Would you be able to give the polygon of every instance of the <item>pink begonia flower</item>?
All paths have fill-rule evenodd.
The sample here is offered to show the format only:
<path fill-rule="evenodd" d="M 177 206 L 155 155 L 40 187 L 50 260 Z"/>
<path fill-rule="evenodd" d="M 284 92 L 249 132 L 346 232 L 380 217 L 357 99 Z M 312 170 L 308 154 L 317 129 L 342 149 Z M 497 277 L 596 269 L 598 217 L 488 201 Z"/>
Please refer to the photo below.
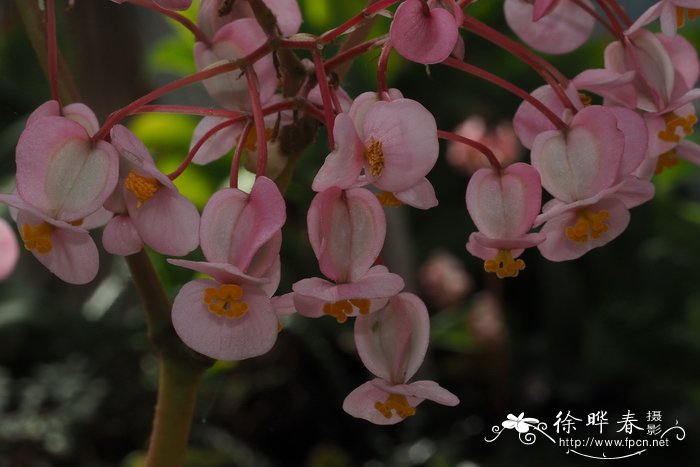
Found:
<path fill-rule="evenodd" d="M 185 10 L 191 6 L 192 0 L 153 0 L 153 3 L 163 8 L 174 10 Z M 112 0 L 113 2 L 121 4 L 122 3 L 128 2 L 131 0 Z"/>
<path fill-rule="evenodd" d="M 542 52 L 552 54 L 561 54 L 570 52 L 578 48 L 591 36 L 595 23 L 595 19 L 584 11 L 573 0 L 536 0 L 533 5 L 532 0 L 504 0 L 504 10 L 506 21 L 513 31 L 528 45 Z M 594 8 L 589 0 L 582 0 L 589 8 Z"/>
<path fill-rule="evenodd" d="M 436 123 L 431 113 L 416 101 L 400 98 L 388 102 L 368 99 L 360 95 L 348 114 L 342 113 L 337 116 L 333 130 L 337 145 L 327 157 L 313 182 L 312 189 L 319 192 L 331 187 L 346 188 L 370 183 L 379 189 L 421 206 L 424 200 L 427 208 L 437 204 L 433 188 L 425 177 L 437 160 L 439 149 Z"/>
<path fill-rule="evenodd" d="M 271 349 L 277 339 L 278 321 L 271 299 L 279 283 L 280 275 L 279 251 L 281 244 L 281 228 L 286 219 L 284 200 L 274 182 L 264 177 L 258 177 L 249 195 L 235 188 L 222 190 L 214 194 L 204 209 L 200 232 L 202 250 L 207 261 L 203 262 L 169 259 L 169 263 L 207 274 L 212 279 L 198 279 L 185 284 L 174 300 L 172 314 L 174 328 L 184 343 L 194 350 L 215 359 L 240 360 L 264 354 Z"/>
<path fill-rule="evenodd" d="M 700 0 L 661 0 L 647 9 L 634 23 L 627 31 L 632 32 L 649 24 L 659 18 L 662 32 L 668 36 L 675 36 L 678 28 L 684 26 L 687 13 L 688 19 L 693 20 L 700 15 Z"/>
<path fill-rule="evenodd" d="M 415 414 L 416 407 L 426 399 L 445 405 L 456 406 L 460 400 L 453 394 L 432 381 L 425 380 L 408 383 L 418 370 L 424 360 L 429 340 L 430 324 L 427 309 L 418 297 L 409 293 L 400 293 L 390 299 L 386 307 L 366 316 L 360 316 L 356 319 L 354 333 L 357 351 L 366 368 L 377 377 L 363 384 L 350 393 L 343 402 L 343 410 L 357 418 L 362 418 L 378 425 L 386 425 L 395 424 Z"/>
<path fill-rule="evenodd" d="M 405 0 L 396 10 L 390 28 L 390 37 L 391 43 L 398 53 L 409 60 L 423 64 L 432 64 L 441 62 L 447 58 L 456 47 L 459 35 L 458 28 L 461 23 L 462 10 L 451 1 L 453 9 L 460 18 L 456 18 L 448 10 L 435 6 L 436 2 L 432 1 L 428 4 L 419 0 Z"/>
<path fill-rule="evenodd" d="M 207 35 L 211 37 L 221 28 L 227 24 L 237 19 L 244 18 L 253 18 L 254 14 L 247 1 L 237 1 L 232 4 L 228 11 L 222 9 L 222 4 L 221 0 L 202 0 L 198 15 L 198 25 Z M 275 16 L 282 36 L 290 36 L 298 32 L 303 19 L 301 13 L 297 0 L 262 0 Z"/>
<path fill-rule="evenodd" d="M 0 281 L 5 280 L 13 271 L 19 258 L 19 246 L 14 232 L 8 223 L 4 219 L 0 218 Z"/>
<path fill-rule="evenodd" d="M 224 26 L 216 32 L 212 40 L 211 48 L 202 42 L 196 42 L 194 49 L 195 62 L 198 70 L 240 59 L 251 53 L 266 42 L 267 37 L 262 29 L 255 19 L 246 18 L 236 20 Z M 233 71 L 203 81 L 205 87 L 212 98 L 225 108 L 235 110 L 248 110 L 250 106 L 249 91 L 247 81 L 240 71 Z M 256 73 L 261 102 L 266 103 L 273 95 L 278 82 L 271 55 L 269 54 L 256 61 L 253 67 Z"/>
<path fill-rule="evenodd" d="M 500 123 L 494 128 L 489 128 L 483 118 L 479 116 L 471 116 L 462 122 L 454 131 L 458 135 L 480 142 L 491 149 L 501 165 L 505 167 L 515 162 L 521 155 L 521 149 L 511 124 L 504 121 Z M 490 166 L 488 159 L 479 151 L 470 146 L 449 140 L 446 157 L 449 165 L 469 175 L 473 174 L 478 169 Z"/>
<path fill-rule="evenodd" d="M 543 207 L 543 213 L 536 220 L 535 225 L 544 224 L 540 232 L 546 234 L 546 240 L 538 246 L 543 256 L 553 261 L 560 261 L 577 258 L 594 248 L 604 245 L 621 234 L 629 223 L 629 209 L 650 199 L 654 192 L 653 185 L 632 175 L 642 161 L 646 152 L 646 127 L 642 118 L 635 112 L 628 109 L 590 106 L 576 114 L 566 132 L 554 130 L 544 132 L 535 139 L 531 156 L 533 165 L 540 174 L 543 187 L 555 197 Z"/>
<path fill-rule="evenodd" d="M 466 270 L 460 259 L 446 251 L 434 253 L 421 265 L 419 272 L 419 281 L 421 289 L 434 305 L 439 308 L 445 308 L 456 305 L 462 301 L 474 288 L 474 282 L 471 276 Z"/>
<path fill-rule="evenodd" d="M 39 118 L 49 116 L 64 117 L 79 123 L 87 132 L 90 137 L 96 134 L 100 126 L 96 116 L 92 110 L 84 104 L 80 103 L 73 103 L 60 108 L 59 103 L 54 100 L 50 100 L 36 108 L 28 118 L 25 126 L 30 126 L 33 122 Z"/>
<path fill-rule="evenodd" d="M 99 256 L 97 248 L 89 233 L 85 229 L 51 217 L 22 200 L 19 196 L 0 194 L 0 201 L 18 210 L 16 220 L 25 247 L 50 271 L 65 282 L 78 285 L 90 282 L 97 274 L 99 262 Z"/>
<path fill-rule="evenodd" d="M 316 278 L 303 279 L 293 285 L 294 301 L 299 313 L 307 317 L 334 316 L 338 322 L 345 322 L 348 316 L 370 313 L 383 305 L 387 298 L 399 292 L 404 286 L 403 280 L 380 265 L 373 266 L 382 248 L 386 231 L 386 222 L 383 210 L 375 195 L 363 188 L 353 188 L 346 191 L 333 187 L 321 192 L 315 196 L 309 208 L 307 219 L 310 243 L 324 275 L 334 282 Z"/>
<path fill-rule="evenodd" d="M 177 256 L 183 256 L 196 248 L 199 242 L 199 213 L 192 202 L 180 194 L 171 180 L 156 167 L 145 145 L 130 131 L 122 125 L 116 125 L 111 132 L 111 141 L 122 157 L 122 172 L 119 187 L 107 204 L 107 208 L 122 215 L 117 216 L 110 221 L 103 232 L 103 243 L 106 250 L 111 253 L 121 255 L 130 255 L 139 251 L 144 243 L 162 254 Z"/>
<path fill-rule="evenodd" d="M 466 203 L 468 211 L 478 231 L 471 234 L 466 247 L 471 254 L 484 260 L 484 271 L 496 273 L 499 278 L 516 277 L 525 266 L 524 260 L 518 258 L 525 249 L 536 245 L 544 241 L 544 235 L 530 232 L 541 205 L 541 187 L 539 175 L 533 167 L 524 163 L 514 163 L 500 172 L 490 168 L 479 169 L 470 179 L 466 193 Z"/>

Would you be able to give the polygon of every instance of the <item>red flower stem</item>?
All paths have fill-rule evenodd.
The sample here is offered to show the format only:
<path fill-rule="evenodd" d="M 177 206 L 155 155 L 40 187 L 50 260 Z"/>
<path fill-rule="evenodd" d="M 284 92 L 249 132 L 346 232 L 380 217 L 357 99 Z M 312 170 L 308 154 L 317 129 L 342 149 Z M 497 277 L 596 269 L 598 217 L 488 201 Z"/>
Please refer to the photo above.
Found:
<path fill-rule="evenodd" d="M 244 69 L 247 81 L 249 93 L 251 99 L 253 119 L 255 126 L 257 143 L 258 157 L 258 164 L 256 176 L 264 176 L 267 163 L 267 155 L 268 151 L 265 130 L 265 125 L 259 92 L 257 86 L 257 77 L 254 68 L 251 66 Z"/>
<path fill-rule="evenodd" d="M 317 39 L 310 39 L 306 40 L 298 39 L 282 39 L 284 38 L 276 40 L 279 48 L 302 49 L 312 49 L 317 47 L 318 43 Z"/>
<path fill-rule="evenodd" d="M 138 113 L 150 113 L 154 112 L 167 113 L 182 114 L 204 116 L 212 116 L 230 118 L 235 118 L 244 114 L 239 112 L 223 109 L 196 106 L 182 105 L 177 105 L 158 104 L 154 105 L 142 105 L 137 111 L 132 113 L 132 115 Z"/>
<path fill-rule="evenodd" d="M 185 160 L 172 172 L 168 176 L 169 179 L 174 180 L 181 175 L 191 162 L 201 147 L 215 134 L 219 131 L 242 121 L 249 117 L 246 115 L 239 115 L 241 116 L 224 121 L 207 131 L 195 144 L 190 150 Z"/>
<path fill-rule="evenodd" d="M 486 157 L 493 168 L 500 173 L 502 170 L 502 166 L 490 148 L 480 142 L 449 132 L 442 130 L 438 130 L 436 135 L 440 138 L 464 144 L 473 148 L 479 151 Z"/>
<path fill-rule="evenodd" d="M 393 48 L 389 39 L 384 44 L 381 51 L 378 62 L 377 67 L 377 90 L 380 95 L 388 91 L 387 76 L 388 62 L 390 54 Z"/>
<path fill-rule="evenodd" d="M 617 16 L 621 19 L 627 29 L 633 24 L 633 22 L 622 6 L 615 0 L 608 0 L 608 3 L 612 9 L 616 12 Z"/>
<path fill-rule="evenodd" d="M 271 51 L 270 43 L 266 43 L 242 59 L 235 62 L 229 62 L 206 69 L 172 82 L 157 89 L 139 98 L 110 115 L 97 133 L 92 137 L 92 141 L 96 141 L 105 138 L 113 126 L 131 114 L 137 112 L 140 107 L 168 93 L 221 74 L 233 71 L 239 69 L 247 64 L 251 64 Z"/>
<path fill-rule="evenodd" d="M 46 28 L 47 50 L 47 63 L 49 84 L 52 98 L 58 102 L 60 107 L 61 105 L 58 82 L 58 52 L 56 26 L 55 4 L 54 0 L 46 0 Z"/>
<path fill-rule="evenodd" d="M 312 52 L 316 76 L 322 100 L 325 124 L 327 130 L 329 146 L 331 148 L 335 147 L 333 132 L 334 122 L 335 116 L 333 110 L 333 104 L 330 89 L 325 71 L 325 67 L 320 49 L 316 48 Z"/>
<path fill-rule="evenodd" d="M 565 130 L 569 127 L 545 105 L 524 90 L 516 86 L 504 79 L 473 65 L 449 57 L 442 63 L 483 79 L 512 93 L 527 101 L 543 114 L 547 118 L 560 130 Z"/>
<path fill-rule="evenodd" d="M 208 46 L 206 47 L 211 47 L 211 42 L 208 36 L 193 22 L 183 15 L 174 11 L 163 8 L 152 2 L 152 0 L 130 0 L 130 3 L 136 4 L 142 7 L 149 9 L 172 19 L 179 23 L 191 32 L 197 42 L 202 42 Z"/>
<path fill-rule="evenodd" d="M 382 46 L 387 39 L 389 35 L 384 35 L 361 43 L 346 50 L 327 60 L 325 64 L 325 68 L 327 72 L 330 71 L 344 63 L 377 47 Z"/>
<path fill-rule="evenodd" d="M 568 79 L 558 70 L 548 62 L 525 47 L 509 38 L 498 31 L 470 16 L 466 15 L 463 22 L 463 27 L 468 30 L 491 42 L 512 54 L 527 64 L 543 78 L 550 86 L 564 105 L 572 110 L 577 109 L 565 93 L 565 88 L 568 84 Z"/>
<path fill-rule="evenodd" d="M 322 44 L 331 42 L 348 30 L 364 21 L 369 17 L 382 10 L 387 8 L 392 5 L 399 2 L 401 0 L 380 0 L 373 4 L 370 5 L 354 16 L 335 28 L 324 33 L 319 37 L 318 42 Z"/>
<path fill-rule="evenodd" d="M 233 157 L 230 172 L 230 188 L 238 188 L 238 176 L 240 169 L 240 162 L 244 145 L 244 143 L 253 127 L 254 121 L 248 120 L 244 126 L 239 136 Z"/>

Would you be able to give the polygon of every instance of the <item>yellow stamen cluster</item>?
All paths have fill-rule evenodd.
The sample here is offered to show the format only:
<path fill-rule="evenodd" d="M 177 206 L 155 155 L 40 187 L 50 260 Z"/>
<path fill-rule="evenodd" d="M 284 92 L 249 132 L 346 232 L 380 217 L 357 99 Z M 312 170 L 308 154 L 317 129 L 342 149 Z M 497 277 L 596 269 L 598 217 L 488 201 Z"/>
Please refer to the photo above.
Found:
<path fill-rule="evenodd" d="M 685 25 L 685 14 L 687 11 L 687 16 L 690 21 L 694 20 L 700 16 L 700 9 L 688 8 L 680 7 L 676 7 L 676 19 L 677 27 L 680 28 Z"/>
<path fill-rule="evenodd" d="M 510 250 L 499 250 L 497 255 L 495 258 L 484 261 L 484 270 L 487 272 L 491 272 L 496 274 L 498 278 L 502 279 L 506 277 L 517 277 L 521 270 L 525 269 L 525 262 L 521 259 L 514 260 Z"/>
<path fill-rule="evenodd" d="M 351 299 L 347 300 L 343 300 L 331 303 L 326 303 L 323 308 L 323 313 L 330 316 L 334 317 L 338 323 L 344 323 L 353 312 L 353 307 L 358 309 L 359 314 L 366 315 L 369 311 L 371 303 L 369 299 Z"/>
<path fill-rule="evenodd" d="M 160 189 L 161 185 L 155 178 L 147 177 L 140 175 L 134 170 L 132 169 L 129 173 L 124 183 L 125 188 L 133 194 L 138 199 L 136 207 L 140 208 L 144 202 L 153 197 L 156 192 Z"/>
<path fill-rule="evenodd" d="M 374 177 L 380 177 L 385 165 L 381 142 L 371 137 L 370 144 L 364 149 L 364 157 L 367 161 L 370 167 L 370 174 Z"/>
<path fill-rule="evenodd" d="M 603 209 L 596 213 L 587 209 L 577 211 L 577 220 L 575 224 L 566 228 L 565 233 L 567 239 L 575 242 L 582 243 L 599 238 L 601 234 L 607 232 L 609 227 L 606 221 L 609 219 L 609 212 Z"/>
<path fill-rule="evenodd" d="M 578 96 L 585 108 L 591 105 L 592 105 L 592 97 L 588 94 L 582 92 L 578 92 Z"/>
<path fill-rule="evenodd" d="M 379 401 L 375 402 L 374 407 L 387 419 L 393 417 L 392 410 L 397 415 L 403 418 L 414 415 L 416 410 L 415 407 L 410 406 L 406 398 L 406 396 L 393 393 L 391 393 L 388 397 L 385 402 Z"/>
<path fill-rule="evenodd" d="M 666 128 L 658 133 L 658 138 L 664 142 L 679 143 L 681 140 L 681 136 L 676 133 L 676 128 L 681 128 L 685 136 L 690 135 L 693 131 L 693 126 L 697 121 L 697 117 L 694 115 L 689 115 L 686 117 L 679 116 L 672 112 L 663 115 L 666 123 Z"/>
<path fill-rule="evenodd" d="M 672 150 L 667 152 L 660 155 L 657 161 L 657 164 L 655 170 L 655 174 L 657 175 L 663 172 L 666 168 L 671 168 L 677 165 L 679 161 L 677 155 L 676 157 L 675 151 Z"/>
<path fill-rule="evenodd" d="M 396 208 L 401 207 L 402 203 L 393 193 L 385 191 L 381 192 L 376 194 L 376 195 L 381 205 Z"/>
<path fill-rule="evenodd" d="M 217 288 L 206 288 L 203 297 L 203 302 L 208 305 L 209 311 L 219 317 L 234 318 L 238 318 L 244 315 L 248 310 L 248 303 L 239 301 L 243 294 L 243 289 L 239 285 L 233 284 L 223 284 Z"/>
<path fill-rule="evenodd" d="M 49 253 L 52 249 L 52 243 L 51 238 L 55 227 L 47 222 L 43 222 L 35 226 L 28 224 L 23 224 L 21 227 L 21 235 L 24 242 L 24 245 L 27 250 L 34 250 L 41 254 Z"/>

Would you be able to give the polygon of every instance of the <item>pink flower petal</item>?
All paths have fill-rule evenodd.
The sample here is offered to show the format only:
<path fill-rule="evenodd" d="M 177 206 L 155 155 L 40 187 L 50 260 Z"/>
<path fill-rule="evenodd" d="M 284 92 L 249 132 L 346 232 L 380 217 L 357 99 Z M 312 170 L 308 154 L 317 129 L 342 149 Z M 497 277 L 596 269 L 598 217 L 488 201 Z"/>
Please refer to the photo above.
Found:
<path fill-rule="evenodd" d="M 109 144 L 103 141 L 99 141 L 92 145 L 84 128 L 77 123 L 66 118 L 49 116 L 38 119 L 23 131 L 18 141 L 16 154 L 17 172 L 17 191 L 24 200 L 38 209 L 57 219 L 71 221 L 83 218 L 100 208 L 116 185 L 118 173 L 118 158 L 116 150 Z"/>
<path fill-rule="evenodd" d="M 119 215 L 113 218 L 106 226 L 103 232 L 102 239 L 102 243 L 105 250 L 109 253 L 122 256 L 126 256 L 138 253 L 143 247 L 143 242 L 137 230 L 129 216 Z"/>
<path fill-rule="evenodd" d="M 208 309 L 208 305 L 204 301 L 204 293 L 207 288 L 217 288 L 222 284 L 211 280 L 195 280 L 184 285 L 174 300 L 172 314 L 173 325 L 177 333 L 187 346 L 211 358 L 223 360 L 241 360 L 265 354 L 273 347 L 277 337 L 278 320 L 269 298 L 258 292 L 256 288 L 243 286 L 243 295 L 240 301 L 248 304 L 248 310 L 243 316 L 236 318 L 218 317 Z"/>
<path fill-rule="evenodd" d="M 397 52 L 407 59 L 423 64 L 431 64 L 440 62 L 446 59 L 455 47 L 458 36 L 458 26 L 453 15 L 443 8 L 432 8 L 425 14 L 426 4 L 418 0 L 405 0 L 397 9 L 390 27 L 390 39 Z"/>
<path fill-rule="evenodd" d="M 4 280 L 12 273 L 19 258 L 19 247 L 15 233 L 8 223 L 3 219 L 0 218 L 0 281 Z"/>
<path fill-rule="evenodd" d="M 312 188 L 315 192 L 320 192 L 332 187 L 346 189 L 350 187 L 357 181 L 364 164 L 364 159 L 363 155 L 364 147 L 356 131 L 352 120 L 345 112 L 336 116 L 333 132 L 336 146 L 326 159 L 313 181 Z"/>
<path fill-rule="evenodd" d="M 539 51 L 552 54 L 561 54 L 573 51 L 579 47 L 589 38 L 595 24 L 594 18 L 584 12 L 571 0 L 560 0 L 548 14 L 533 22 L 534 11 L 532 3 L 527 0 L 505 0 L 504 5 L 505 16 L 508 24 L 511 28 L 525 43 Z M 585 4 L 591 8 L 594 8 L 590 1 L 584 0 Z"/>
<path fill-rule="evenodd" d="M 356 318 L 354 331 L 355 341 L 358 353 L 366 368 L 376 376 L 395 384 L 405 383 L 414 375 L 423 362 L 428 345 L 430 330 L 430 323 L 426 307 L 418 297 L 409 293 L 401 293 L 389 299 L 384 309 Z"/>
<path fill-rule="evenodd" d="M 240 123 L 222 129 L 217 132 L 206 140 L 204 144 L 200 146 L 193 159 L 193 163 L 204 165 L 220 158 L 233 149 L 236 145 L 237 139 L 242 129 L 242 124 Z M 216 126 L 228 119 L 221 117 L 204 117 L 197 125 L 193 133 L 190 149 L 191 150 L 194 146 L 205 134 Z"/>
<path fill-rule="evenodd" d="M 434 189 L 431 183 L 424 176 L 424 178 L 411 187 L 407 189 L 394 193 L 394 196 L 403 203 L 416 208 L 426 210 L 438 206 L 438 201 L 436 197 Z"/>
<path fill-rule="evenodd" d="M 383 402 L 389 397 L 390 393 L 381 389 L 374 384 L 376 379 L 363 384 L 351 392 L 345 399 L 343 403 L 343 410 L 354 417 L 364 419 L 378 425 L 392 425 L 400 422 L 405 419 L 393 412 L 391 417 L 387 418 L 375 407 L 375 403 L 379 402 Z M 417 406 L 422 401 L 411 398 L 407 402 L 413 407 Z"/>

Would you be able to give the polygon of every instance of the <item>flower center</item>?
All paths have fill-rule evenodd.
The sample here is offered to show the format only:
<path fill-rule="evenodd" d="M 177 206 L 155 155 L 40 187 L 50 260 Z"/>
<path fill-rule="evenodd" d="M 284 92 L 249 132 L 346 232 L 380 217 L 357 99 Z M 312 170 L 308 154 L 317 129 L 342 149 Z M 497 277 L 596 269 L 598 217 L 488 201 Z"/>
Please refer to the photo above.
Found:
<path fill-rule="evenodd" d="M 685 25 L 685 14 L 687 11 L 687 16 L 689 20 L 693 20 L 700 16 L 700 9 L 688 8 L 680 7 L 676 7 L 676 19 L 677 27 L 680 28 Z"/>
<path fill-rule="evenodd" d="M 364 149 L 364 156 L 367 161 L 370 168 L 370 174 L 374 177 L 380 177 L 385 165 L 384 160 L 384 155 L 382 149 L 382 142 L 371 137 L 369 145 Z"/>
<path fill-rule="evenodd" d="M 250 151 L 257 151 L 257 136 L 256 129 L 252 128 L 247 134 L 243 142 L 243 147 Z M 274 132 L 273 129 L 265 128 L 265 140 L 267 141 L 271 140 Z"/>
<path fill-rule="evenodd" d="M 380 401 L 375 402 L 374 406 L 385 418 L 392 418 L 392 411 L 402 418 L 406 418 L 415 414 L 415 407 L 410 406 L 405 396 L 393 393 L 392 392 L 384 402 Z"/>
<path fill-rule="evenodd" d="M 136 207 L 140 208 L 144 202 L 153 197 L 156 192 L 160 189 L 161 185 L 155 178 L 147 177 L 139 175 L 133 168 L 129 173 L 124 183 L 125 188 L 133 194 L 138 199 Z"/>
<path fill-rule="evenodd" d="M 381 205 L 396 208 L 401 207 L 402 203 L 393 193 L 385 191 L 379 193 L 377 193 L 376 196 L 379 201 Z"/>
<path fill-rule="evenodd" d="M 370 303 L 370 299 L 350 299 L 348 300 L 343 300 L 332 303 L 326 303 L 323 307 L 323 313 L 335 317 L 338 323 L 344 323 L 353 312 L 353 307 L 358 309 L 358 312 L 362 315 L 369 313 Z"/>
<path fill-rule="evenodd" d="M 666 128 L 658 133 L 658 138 L 664 142 L 679 143 L 681 140 L 681 136 L 676 133 L 676 128 L 681 128 L 685 137 L 693 132 L 693 126 L 697 121 L 697 117 L 694 115 L 689 115 L 686 117 L 682 117 L 672 112 L 663 115 L 666 123 Z"/>
<path fill-rule="evenodd" d="M 510 250 L 499 250 L 497 255 L 495 258 L 484 261 L 484 271 L 489 272 L 496 273 L 497 277 L 501 279 L 508 277 L 517 277 L 521 270 L 525 269 L 525 262 L 521 259 L 514 260 Z"/>
<path fill-rule="evenodd" d="M 47 222 L 43 222 L 35 226 L 28 224 L 23 224 L 21 227 L 21 234 L 26 249 L 30 250 L 34 250 L 38 253 L 42 254 L 49 253 L 52 249 L 52 243 L 51 238 L 55 227 Z"/>
<path fill-rule="evenodd" d="M 576 242 L 582 243 L 599 238 L 600 235 L 608 231 L 609 227 L 607 221 L 609 218 L 609 212 L 603 209 L 597 212 L 597 213 L 587 209 L 577 211 L 577 220 L 575 224 L 566 228 L 565 233 L 567 239 Z"/>
<path fill-rule="evenodd" d="M 666 168 L 671 168 L 677 165 L 679 161 L 677 155 L 676 157 L 675 151 L 671 150 L 660 155 L 657 161 L 657 164 L 655 170 L 655 174 L 657 175 L 663 172 Z"/>
<path fill-rule="evenodd" d="M 219 317 L 234 318 L 238 318 L 246 314 L 248 310 L 248 303 L 239 301 L 243 294 L 243 290 L 241 286 L 234 284 L 223 284 L 216 288 L 206 288 L 203 297 L 203 302 L 208 305 L 209 311 Z"/>

